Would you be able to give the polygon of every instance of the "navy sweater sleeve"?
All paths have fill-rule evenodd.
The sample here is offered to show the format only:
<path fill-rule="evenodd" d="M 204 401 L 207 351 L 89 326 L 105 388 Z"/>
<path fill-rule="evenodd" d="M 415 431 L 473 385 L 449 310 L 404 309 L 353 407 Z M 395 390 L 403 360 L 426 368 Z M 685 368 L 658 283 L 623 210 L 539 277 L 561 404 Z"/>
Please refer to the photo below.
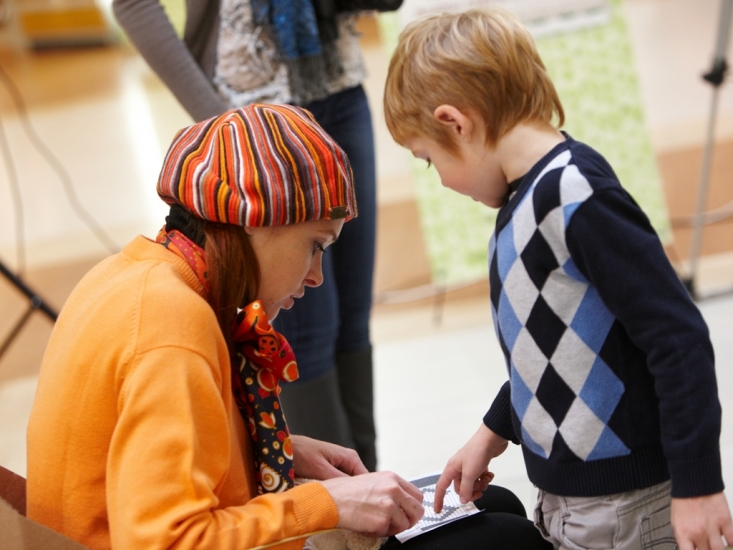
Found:
<path fill-rule="evenodd" d="M 510 383 L 508 380 L 501 388 L 494 400 L 489 410 L 486 414 L 483 419 L 484 424 L 496 434 L 516 444 L 519 444 L 519 440 L 516 435 L 512 424 L 511 413 L 511 394 Z"/>
<path fill-rule="evenodd" d="M 631 342 L 645 353 L 659 403 L 662 443 L 669 467 L 673 497 L 690 497 L 712 494 L 723 490 L 719 444 L 721 412 L 717 391 L 713 352 L 706 324 L 669 263 L 658 238 L 645 215 L 628 194 L 619 187 L 599 189 L 578 208 L 566 229 L 566 242 L 573 261 L 581 272 L 597 289 L 604 303 L 624 328 Z"/>

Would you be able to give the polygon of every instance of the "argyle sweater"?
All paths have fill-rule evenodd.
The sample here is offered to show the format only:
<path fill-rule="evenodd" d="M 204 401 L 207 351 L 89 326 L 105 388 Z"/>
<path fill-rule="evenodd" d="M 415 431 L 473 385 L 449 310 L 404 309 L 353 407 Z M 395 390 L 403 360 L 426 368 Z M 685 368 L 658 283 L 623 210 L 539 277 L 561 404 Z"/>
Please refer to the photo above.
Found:
<path fill-rule="evenodd" d="M 509 376 L 483 420 L 487 427 L 508 440 L 521 443 L 530 480 L 541 489 L 564 496 L 596 496 L 644 488 L 671 479 L 673 497 L 701 496 L 723 491 L 719 445 L 721 410 L 717 395 L 713 353 L 706 324 L 669 263 L 658 238 L 643 212 L 620 184 L 610 165 L 596 151 L 566 135 L 566 141 L 556 146 L 526 174 L 499 214 L 489 250 L 491 301 L 497 335 L 506 359 Z"/>

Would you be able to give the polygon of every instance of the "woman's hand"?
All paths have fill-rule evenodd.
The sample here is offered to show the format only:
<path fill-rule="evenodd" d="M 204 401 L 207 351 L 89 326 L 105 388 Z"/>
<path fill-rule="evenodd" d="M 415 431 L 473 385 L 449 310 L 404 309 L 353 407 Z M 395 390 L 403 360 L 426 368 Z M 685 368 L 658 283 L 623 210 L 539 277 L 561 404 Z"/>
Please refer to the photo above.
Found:
<path fill-rule="evenodd" d="M 391 472 L 378 472 L 352 477 L 339 477 L 321 482 L 328 491 L 337 505 L 339 516 L 337 527 L 375 537 L 390 536 L 412 527 L 424 514 L 422 503 L 423 495 L 418 488 Z"/>
<path fill-rule="evenodd" d="M 455 490 L 459 494 L 462 504 L 479 498 L 494 476 L 488 470 L 488 466 L 491 460 L 505 451 L 509 442 L 491 430 L 482 423 L 478 430 L 471 438 L 448 462 L 436 485 L 434 512 L 439 513 L 442 509 L 445 492 L 453 481 Z"/>
<path fill-rule="evenodd" d="M 333 444 L 297 435 L 291 435 L 291 440 L 293 447 L 293 465 L 296 476 L 312 479 L 320 480 L 364 474 L 369 473 L 361 461 L 356 451 Z"/>
<path fill-rule="evenodd" d="M 339 521 L 337 527 L 372 536 L 389 536 L 400 532 L 414 525 L 423 516 L 422 493 L 415 486 L 391 472 L 369 473 L 354 450 L 303 436 L 293 435 L 291 439 L 293 445 L 294 467 L 297 476 L 320 480 L 335 502 L 339 513 Z"/>

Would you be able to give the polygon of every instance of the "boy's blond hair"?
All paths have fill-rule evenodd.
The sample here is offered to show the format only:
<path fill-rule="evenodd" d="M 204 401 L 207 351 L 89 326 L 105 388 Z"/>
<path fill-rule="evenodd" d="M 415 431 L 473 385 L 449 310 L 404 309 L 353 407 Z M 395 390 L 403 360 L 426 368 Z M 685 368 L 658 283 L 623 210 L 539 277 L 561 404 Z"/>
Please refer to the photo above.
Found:
<path fill-rule="evenodd" d="M 489 7 L 458 13 L 446 13 L 427 17 L 411 23 L 400 33 L 399 42 L 391 60 L 385 88 L 384 105 L 386 123 L 394 139 L 401 144 L 414 137 L 425 137 L 456 154 L 457 146 L 447 127 L 436 120 L 432 113 L 439 105 L 449 104 L 464 112 L 475 112 L 486 122 L 486 145 L 493 145 L 519 122 L 552 124 L 553 115 L 557 115 L 558 127 L 564 123 L 564 112 L 555 88 L 536 49 L 533 38 L 516 16 L 502 8 Z"/>

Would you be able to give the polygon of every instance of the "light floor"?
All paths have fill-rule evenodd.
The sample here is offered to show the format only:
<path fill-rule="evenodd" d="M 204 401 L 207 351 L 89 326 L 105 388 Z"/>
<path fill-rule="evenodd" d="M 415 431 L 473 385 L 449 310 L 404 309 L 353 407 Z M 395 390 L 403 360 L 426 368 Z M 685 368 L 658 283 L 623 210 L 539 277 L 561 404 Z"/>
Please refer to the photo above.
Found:
<path fill-rule="evenodd" d="M 36 130 L 68 168 L 83 204 L 94 210 L 117 242 L 124 243 L 137 233 L 154 234 L 162 220 L 163 210 L 151 192 L 165 145 L 177 129 L 188 122 L 186 116 L 139 58 L 123 50 L 49 53 L 38 55 L 0 54 L 0 62 L 24 92 Z M 373 315 L 380 467 L 409 477 L 441 469 L 449 457 L 472 435 L 507 373 L 491 325 L 487 289 L 481 283 L 445 299 L 424 299 L 401 305 L 378 304 Z M 709 66 L 719 1 L 715 0 L 626 0 L 630 29 L 634 38 L 650 128 L 658 154 L 701 144 L 710 92 L 699 80 L 699 73 Z M 28 281 L 58 307 L 81 275 L 106 252 L 72 211 L 56 175 L 39 158 L 26 137 L 9 95 L 0 93 L 0 119 L 17 162 L 17 174 L 25 198 Z M 380 214 L 394 206 L 394 216 L 383 215 L 379 241 L 382 281 L 389 281 L 384 258 L 398 259 L 415 248 L 415 226 L 407 227 L 404 206 L 413 199 L 405 153 L 391 143 L 382 122 L 379 100 L 385 68 L 383 51 L 372 43 L 364 46 L 371 73 L 367 86 L 377 128 Z M 23 475 L 25 471 L 25 428 L 32 401 L 40 358 L 51 328 L 47 321 L 36 314 L 0 362 L 0 464 Z M 716 352 L 720 400 L 724 407 L 722 446 L 729 501 L 733 502 L 733 302 L 733 294 L 700 302 L 701 310 L 709 324 Z M 497 475 L 495 482 L 512 488 L 531 510 L 534 495 L 517 448 L 513 446 L 491 466 Z M 14 269 L 21 261 L 15 253 L 13 199 L 3 171 L 0 175 L 0 259 Z M 23 310 L 24 303 L 0 277 L 0 341 Z M 722 89 L 720 136 L 729 140 L 733 134 L 733 90 L 728 82 Z M 733 271 L 730 260 L 700 273 L 701 280 L 716 271 L 721 288 L 733 287 Z M 391 288 L 378 282 L 382 290 Z"/>

